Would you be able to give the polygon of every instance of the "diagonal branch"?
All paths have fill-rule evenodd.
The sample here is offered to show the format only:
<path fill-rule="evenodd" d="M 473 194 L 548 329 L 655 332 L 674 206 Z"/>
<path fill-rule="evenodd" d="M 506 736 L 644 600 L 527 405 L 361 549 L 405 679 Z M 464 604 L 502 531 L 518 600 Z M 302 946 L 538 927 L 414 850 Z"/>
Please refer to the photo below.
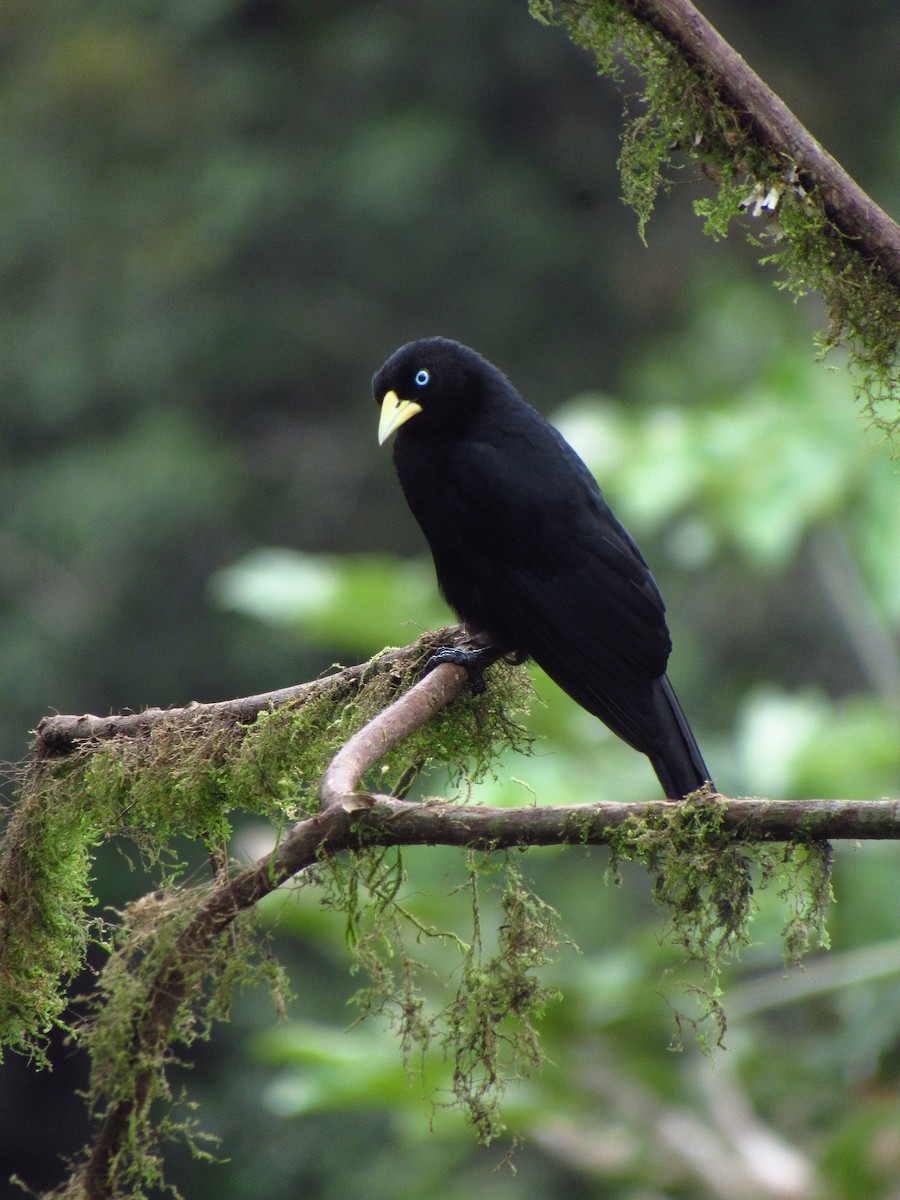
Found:
<path fill-rule="evenodd" d="M 736 112 L 761 145 L 771 148 L 797 166 L 800 181 L 807 189 L 819 192 L 827 218 L 867 257 L 880 264 L 895 287 L 900 289 L 900 227 L 870 198 L 696 8 L 687 0 L 624 0 L 634 15 L 660 33 L 694 69 L 703 74 L 723 101 Z"/>
<path fill-rule="evenodd" d="M 346 800 L 355 790 L 362 776 L 387 753 L 402 742 L 454 699 L 461 691 L 467 680 L 467 674 L 463 667 L 448 663 L 435 668 L 402 696 L 349 739 L 335 756 L 325 772 L 319 794 L 323 809 Z"/>

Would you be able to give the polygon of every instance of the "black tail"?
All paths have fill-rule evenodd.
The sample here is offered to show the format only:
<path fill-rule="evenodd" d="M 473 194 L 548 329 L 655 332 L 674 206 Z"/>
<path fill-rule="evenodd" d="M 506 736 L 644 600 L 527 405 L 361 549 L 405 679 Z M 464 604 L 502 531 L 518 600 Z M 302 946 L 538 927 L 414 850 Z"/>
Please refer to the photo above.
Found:
<path fill-rule="evenodd" d="M 662 675 L 653 685 L 653 699 L 658 717 L 660 735 L 657 752 L 647 754 L 668 799 L 680 799 L 711 781 L 710 774 L 688 723 L 667 677 Z"/>

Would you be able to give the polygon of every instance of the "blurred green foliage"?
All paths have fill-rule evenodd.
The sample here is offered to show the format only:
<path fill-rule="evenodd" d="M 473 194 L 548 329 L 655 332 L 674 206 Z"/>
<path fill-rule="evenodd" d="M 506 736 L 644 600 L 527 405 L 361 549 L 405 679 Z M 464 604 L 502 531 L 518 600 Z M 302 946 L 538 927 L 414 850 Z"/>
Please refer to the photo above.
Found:
<path fill-rule="evenodd" d="M 376 440 L 368 377 L 401 341 L 439 331 L 489 355 L 577 444 L 648 556 L 666 597 L 675 640 L 672 674 L 723 791 L 787 795 L 896 796 L 900 787 L 900 550 L 896 468 L 851 412 L 847 377 L 810 362 L 809 332 L 823 323 L 814 305 L 776 293 L 746 246 L 704 240 L 690 205 L 703 180 L 660 202 L 642 247 L 615 178 L 620 101 L 561 34 L 530 21 L 523 1 L 372 5 L 319 0 L 71 0 L 67 5 L 8 3 L 2 14 L 0 322 L 0 629 L 3 639 L 0 753 L 16 759 L 44 711 L 107 710 L 259 692 L 320 673 L 335 659 L 360 658 L 446 619 L 415 527 Z M 752 946 L 726 980 L 729 1050 L 712 1061 L 669 1052 L 680 977 L 640 870 L 607 887 L 602 853 L 530 852 L 526 867 L 574 943 L 544 975 L 563 995 L 543 1022 L 548 1065 L 508 1093 L 507 1124 L 526 1140 L 509 1171 L 495 1171 L 504 1148 L 474 1151 L 468 1132 L 403 1077 L 396 1048 L 375 1020 L 354 1030 L 342 924 L 309 887 L 278 899 L 267 913 L 298 992 L 292 1023 L 265 1033 L 265 997 L 240 997 L 232 1026 L 199 1051 L 188 1087 L 229 1163 L 196 1165 L 174 1152 L 170 1172 L 187 1196 L 440 1197 L 719 1197 L 889 1200 L 900 1184 L 900 963 L 896 845 L 837 848 L 831 954 L 786 977 L 777 956 L 783 911 L 763 893 Z M 894 0 L 746 5 L 713 0 L 702 9 L 886 209 L 897 211 L 900 108 L 893 57 L 899 18 Z M 502 805 L 654 796 L 650 768 L 539 678 L 535 754 L 479 784 L 478 799 Z M 47 1146 L 51 1129 L 60 1154 L 80 1146 L 79 1061 L 60 1047 L 53 1077 L 9 1061 L 0 1077 L 1 1171 L 49 1187 L 64 1173 Z M 407 855 L 409 904 L 445 914 L 465 867 L 450 851 L 418 850 Z M 105 902 L 119 906 L 151 884 L 112 850 L 98 866 Z M 247 825 L 235 850 L 260 853 L 271 832 Z M 427 1063 L 428 1085 L 445 1087 L 445 1065 Z"/>

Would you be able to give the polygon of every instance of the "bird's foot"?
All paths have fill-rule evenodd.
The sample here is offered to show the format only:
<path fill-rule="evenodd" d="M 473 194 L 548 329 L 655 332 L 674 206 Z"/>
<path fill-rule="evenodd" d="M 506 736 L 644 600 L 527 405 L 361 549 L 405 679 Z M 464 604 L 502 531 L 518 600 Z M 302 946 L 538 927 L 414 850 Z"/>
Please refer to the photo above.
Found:
<path fill-rule="evenodd" d="M 480 647 L 442 647 L 435 651 L 427 660 L 425 666 L 426 673 L 445 663 L 451 663 L 461 666 L 466 670 L 473 695 L 479 695 L 485 692 L 486 686 L 484 671 L 505 654 L 504 648 L 493 646 L 482 646 Z"/>

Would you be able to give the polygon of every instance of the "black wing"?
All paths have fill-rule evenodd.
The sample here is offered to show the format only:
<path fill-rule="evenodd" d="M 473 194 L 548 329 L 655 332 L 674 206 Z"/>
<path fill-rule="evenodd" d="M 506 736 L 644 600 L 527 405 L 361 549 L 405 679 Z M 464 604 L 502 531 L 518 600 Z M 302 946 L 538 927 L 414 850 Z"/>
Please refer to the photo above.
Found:
<path fill-rule="evenodd" d="M 398 456 L 398 473 L 414 512 L 430 544 L 443 594 L 466 622 L 502 644 L 531 655 L 566 692 L 633 745 L 647 753 L 658 740 L 658 720 L 652 694 L 652 682 L 664 674 L 671 647 L 660 593 L 639 550 L 607 505 L 592 475 L 558 432 L 521 401 L 511 415 L 494 414 L 462 440 L 435 446 L 433 457 L 420 440 L 413 455 Z"/>

